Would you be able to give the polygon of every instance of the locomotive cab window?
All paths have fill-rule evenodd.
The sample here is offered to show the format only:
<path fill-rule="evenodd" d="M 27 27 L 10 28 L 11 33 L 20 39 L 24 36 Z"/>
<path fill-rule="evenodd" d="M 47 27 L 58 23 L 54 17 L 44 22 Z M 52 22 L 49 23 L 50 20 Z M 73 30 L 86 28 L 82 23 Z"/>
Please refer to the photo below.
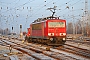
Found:
<path fill-rule="evenodd" d="M 60 28 L 65 27 L 65 22 L 48 22 L 48 27 L 62 27 Z"/>

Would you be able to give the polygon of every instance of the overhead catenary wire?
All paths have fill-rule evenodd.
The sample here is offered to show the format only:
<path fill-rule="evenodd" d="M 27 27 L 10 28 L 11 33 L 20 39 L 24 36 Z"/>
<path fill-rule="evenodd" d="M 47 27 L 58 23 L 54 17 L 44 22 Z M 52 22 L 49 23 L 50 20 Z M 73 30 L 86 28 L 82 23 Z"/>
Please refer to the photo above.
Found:
<path fill-rule="evenodd" d="M 0 4 L 1 6 L 0 7 L 2 7 L 1 12 L 0 12 L 2 15 L 2 20 L 4 16 L 9 16 L 4 14 L 7 13 L 9 14 L 11 19 L 7 19 L 10 20 L 14 19 L 12 17 L 16 18 L 14 20 L 18 19 L 16 20 L 19 21 L 18 20 L 27 22 L 25 24 L 25 25 L 29 22 L 35 20 L 33 19 L 37 19 L 39 17 L 44 17 L 49 15 L 48 11 L 49 12 L 50 11 L 45 10 L 50 7 L 57 6 L 57 12 L 56 13 L 57 15 L 63 17 L 61 18 L 66 18 L 67 21 L 69 19 L 67 18 L 72 19 L 71 12 L 71 10 L 72 12 L 71 7 L 74 7 L 74 9 L 76 5 L 81 4 L 82 0 L 75 0 L 77 1 L 74 0 L 76 2 L 72 2 L 74 1 L 72 0 L 68 0 L 64 2 L 62 2 L 62 3 L 57 5 L 57 3 L 61 2 L 58 0 L 47 0 L 49 1 L 45 0 L 47 1 L 43 1 L 39 4 L 38 2 L 35 1 L 37 0 L 28 0 L 22 4 L 20 4 L 18 3 L 22 1 L 20 0 L 15 0 L 17 1 L 14 0 L 14 2 L 9 2 L 11 3 L 4 4 Z M 76 15 L 74 12 L 79 11 L 81 11 L 80 15 L 81 14 L 82 14 L 84 10 L 84 8 L 82 11 L 80 7 L 80 9 L 78 8 L 77 10 L 77 8 L 73 10 L 73 13 Z M 11 4 L 15 4 L 14 5 L 10 7 Z M 34 5 L 29 5 L 29 4 L 33 4 Z M 34 4 L 37 3 L 38 3 L 38 4 Z M 28 14 L 28 19 L 27 17 Z M 1 3 L 3 3 L 2 1 Z M 7 4 L 9 4 L 8 6 Z M 77 15 L 79 15 L 78 13 Z M 76 16 L 75 18 L 77 18 Z M 80 18 L 79 16 L 78 18 Z M 18 24 L 18 22 L 16 23 Z M 16 17 L 17 16 L 19 17 Z M 20 16 L 20 19 L 19 18 Z"/>
<path fill-rule="evenodd" d="M 32 2 L 36 0 L 31 1 L 29 0 L 23 4 L 20 5 L 16 7 L 11 8 L 6 11 L 5 11 L 1 13 L 5 13 L 12 10 L 17 8 L 21 8 L 21 7 L 26 5 L 27 4 Z M 15 5 L 16 5 L 16 4 L 15 3 Z"/>

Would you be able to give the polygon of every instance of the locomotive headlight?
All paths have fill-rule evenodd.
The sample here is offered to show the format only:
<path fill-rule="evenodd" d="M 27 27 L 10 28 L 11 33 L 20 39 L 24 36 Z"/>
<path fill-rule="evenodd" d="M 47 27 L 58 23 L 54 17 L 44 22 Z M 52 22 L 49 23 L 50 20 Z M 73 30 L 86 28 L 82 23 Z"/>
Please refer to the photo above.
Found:
<path fill-rule="evenodd" d="M 48 33 L 48 36 L 51 36 L 51 33 Z"/>
<path fill-rule="evenodd" d="M 64 35 L 62 34 L 64 33 L 60 33 L 60 36 Z"/>
<path fill-rule="evenodd" d="M 66 33 L 63 33 L 63 35 L 66 35 Z"/>
<path fill-rule="evenodd" d="M 48 36 L 54 36 L 54 33 L 48 33 Z"/>
<path fill-rule="evenodd" d="M 62 39 L 65 40 L 65 38 Z"/>
<path fill-rule="evenodd" d="M 51 41 L 53 41 L 53 38 L 50 38 Z"/>

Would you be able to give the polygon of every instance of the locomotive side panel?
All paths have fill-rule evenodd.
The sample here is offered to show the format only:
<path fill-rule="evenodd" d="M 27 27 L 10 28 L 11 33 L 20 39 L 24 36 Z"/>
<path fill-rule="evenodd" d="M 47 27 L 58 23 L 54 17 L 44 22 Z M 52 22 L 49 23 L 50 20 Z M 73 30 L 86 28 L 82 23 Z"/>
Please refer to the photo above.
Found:
<path fill-rule="evenodd" d="M 31 36 L 36 38 L 40 38 L 44 36 L 44 29 L 43 25 L 45 25 L 41 22 L 42 23 L 32 24 L 32 35 Z"/>

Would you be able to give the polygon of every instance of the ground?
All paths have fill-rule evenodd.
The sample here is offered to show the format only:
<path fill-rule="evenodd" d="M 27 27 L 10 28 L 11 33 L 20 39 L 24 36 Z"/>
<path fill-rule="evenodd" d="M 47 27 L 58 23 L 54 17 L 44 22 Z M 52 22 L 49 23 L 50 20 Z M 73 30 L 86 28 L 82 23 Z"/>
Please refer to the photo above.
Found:
<path fill-rule="evenodd" d="M 0 46 L 0 60 L 11 60 L 9 59 L 14 60 L 26 60 L 30 58 L 28 58 L 29 56 L 14 49 L 12 49 L 11 54 L 9 48 L 4 46 Z"/>

